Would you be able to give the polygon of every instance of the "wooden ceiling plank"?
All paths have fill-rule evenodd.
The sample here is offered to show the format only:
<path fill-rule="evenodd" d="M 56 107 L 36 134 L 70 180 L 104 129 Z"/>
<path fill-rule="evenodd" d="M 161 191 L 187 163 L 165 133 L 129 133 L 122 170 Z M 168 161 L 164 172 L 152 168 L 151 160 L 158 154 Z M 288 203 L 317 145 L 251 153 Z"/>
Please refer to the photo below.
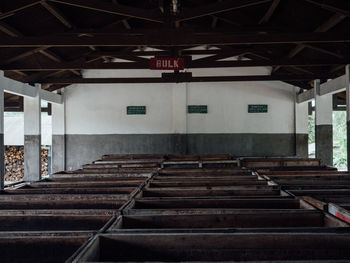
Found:
<path fill-rule="evenodd" d="M 124 16 L 131 17 L 143 20 L 155 22 L 159 23 L 163 23 L 162 17 L 160 11 L 159 13 L 154 11 L 145 10 L 123 5 L 96 0 L 47 0 L 49 1 L 67 5 L 74 6 L 95 11 Z"/>
<path fill-rule="evenodd" d="M 273 0 L 273 1 L 270 6 L 268 10 L 259 22 L 259 24 L 264 24 L 268 22 L 274 13 L 278 6 L 280 2 L 280 0 Z"/>
<path fill-rule="evenodd" d="M 229 11 L 236 10 L 261 4 L 266 3 L 272 1 L 270 0 L 243 0 L 239 1 L 235 0 L 224 0 L 226 1 L 219 2 L 212 4 L 207 5 L 185 10 L 181 13 L 181 15 L 176 18 L 176 21 L 184 21 L 199 18 L 205 16 L 207 16 L 225 12 Z"/>

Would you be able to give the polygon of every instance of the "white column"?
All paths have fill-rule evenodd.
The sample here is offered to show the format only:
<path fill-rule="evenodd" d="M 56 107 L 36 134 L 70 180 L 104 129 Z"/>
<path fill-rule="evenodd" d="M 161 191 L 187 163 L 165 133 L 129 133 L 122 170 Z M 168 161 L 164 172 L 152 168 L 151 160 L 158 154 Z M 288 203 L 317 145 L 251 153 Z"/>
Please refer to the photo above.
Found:
<path fill-rule="evenodd" d="M 302 103 L 296 103 L 295 108 L 295 117 L 296 149 L 296 156 L 304 158 L 308 158 L 308 105 L 307 101 Z"/>
<path fill-rule="evenodd" d="M 0 86 L 0 189 L 4 189 L 4 183 L 5 169 L 4 150 L 4 86 Z M 3 77 L 3 72 L 0 72 L 0 73 Z"/>
<path fill-rule="evenodd" d="M 65 101 L 61 104 L 57 104 L 53 103 L 52 106 L 52 173 L 60 172 L 65 170 Z M 63 93 L 63 102 L 65 98 Z"/>
<path fill-rule="evenodd" d="M 350 169 L 350 65 L 346 65 L 346 105 L 346 109 L 347 133 L 347 154 L 348 172 Z"/>
<path fill-rule="evenodd" d="M 41 108 L 40 85 L 36 85 L 35 97 L 24 97 L 24 162 L 24 181 L 36 181 L 41 179 Z"/>
<path fill-rule="evenodd" d="M 187 130 L 187 83 L 181 83 L 179 84 L 173 84 L 172 93 L 172 128 L 174 135 L 173 143 L 174 145 L 174 152 L 180 154 L 187 154 L 187 146 L 186 148 L 187 142 L 186 136 Z"/>
<path fill-rule="evenodd" d="M 320 96 L 320 80 L 315 80 L 314 84 L 315 96 L 315 126 L 316 148 L 316 158 L 320 158 L 323 164 L 328 165 L 333 165 L 333 143 L 332 120 L 333 107 L 332 98 L 333 98 L 332 94 L 327 94 Z"/>

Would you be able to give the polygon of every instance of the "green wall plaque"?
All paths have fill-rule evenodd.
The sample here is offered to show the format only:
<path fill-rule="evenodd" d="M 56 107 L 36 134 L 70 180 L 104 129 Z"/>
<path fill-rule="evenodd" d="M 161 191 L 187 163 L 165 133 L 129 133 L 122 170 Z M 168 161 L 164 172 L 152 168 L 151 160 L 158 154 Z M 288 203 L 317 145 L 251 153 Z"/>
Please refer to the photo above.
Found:
<path fill-rule="evenodd" d="M 145 115 L 146 113 L 146 106 L 127 106 L 127 115 Z"/>
<path fill-rule="evenodd" d="M 188 105 L 188 113 L 192 114 L 193 113 L 207 114 L 208 112 L 208 106 L 206 105 Z"/>
<path fill-rule="evenodd" d="M 255 105 L 248 105 L 248 113 L 267 113 L 268 111 L 268 105 L 262 104 L 257 104 Z"/>

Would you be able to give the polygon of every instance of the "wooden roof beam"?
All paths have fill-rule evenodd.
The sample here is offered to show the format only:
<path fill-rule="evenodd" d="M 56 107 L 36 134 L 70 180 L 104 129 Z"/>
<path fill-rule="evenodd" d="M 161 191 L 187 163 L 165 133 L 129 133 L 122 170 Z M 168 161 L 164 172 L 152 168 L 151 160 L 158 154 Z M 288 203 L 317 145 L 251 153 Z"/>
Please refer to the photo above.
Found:
<path fill-rule="evenodd" d="M 312 0 L 304 0 L 319 7 L 332 12 L 349 17 L 350 17 L 350 11 L 339 8 L 332 5 L 327 4 Z"/>
<path fill-rule="evenodd" d="M 305 45 L 305 47 L 319 52 L 322 53 L 335 57 L 340 58 L 340 59 L 345 57 L 344 56 L 339 54 L 323 48 L 316 47 L 315 45 L 311 45 L 303 44 L 304 47 Z"/>
<path fill-rule="evenodd" d="M 67 85 L 80 83 L 81 84 L 88 83 L 92 84 L 115 83 L 163 83 L 196 82 L 215 82 L 258 81 L 303 81 L 317 79 L 324 79 L 333 78 L 335 74 L 326 74 L 287 74 L 265 75 L 232 76 L 211 76 L 193 77 L 188 74 L 168 74 L 165 76 L 164 74 L 162 78 L 153 77 L 145 78 L 144 77 L 138 78 L 72 78 L 68 79 L 60 78 L 56 78 L 46 79 L 40 82 L 43 84 L 58 84 Z"/>
<path fill-rule="evenodd" d="M 183 10 L 183 12 L 174 20 L 179 22 L 198 18 L 205 16 L 207 16 L 225 12 L 229 11 L 236 10 L 261 4 L 266 3 L 272 1 L 270 0 L 242 0 L 236 1 L 238 0 L 224 0 L 224 1 L 211 4 L 194 8 L 195 9 L 191 9 Z"/>
<path fill-rule="evenodd" d="M 1 63 L 4 65 L 6 65 L 22 59 L 37 53 L 48 48 L 49 47 L 38 47 L 40 48 L 33 49 L 22 53 L 10 58 L 3 60 L 1 60 Z"/>
<path fill-rule="evenodd" d="M 349 59 L 312 59 L 314 60 L 306 59 L 284 59 L 262 60 L 252 60 L 214 61 L 212 58 L 209 64 L 205 59 L 201 60 L 195 60 L 186 62 L 185 68 L 202 68 L 247 67 L 252 67 L 275 66 L 279 65 L 286 66 L 313 66 L 317 67 L 321 66 L 338 65 L 344 65 L 349 63 Z M 47 71 L 70 70 L 78 70 L 82 69 L 86 70 L 91 69 L 149 69 L 149 59 L 143 59 L 139 62 L 112 62 L 108 63 L 96 62 L 85 63 L 85 59 L 78 59 L 73 62 L 68 62 L 39 64 L 37 63 L 21 65 L 22 64 L 12 64 L 1 67 L 5 70 L 37 71 Z M 226 58 L 229 55 L 223 54 Z"/>
<path fill-rule="evenodd" d="M 259 24 L 264 24 L 268 22 L 274 13 L 280 2 L 280 0 L 273 0 L 273 2 L 271 4 L 269 9 L 268 10 L 259 22 Z"/>
<path fill-rule="evenodd" d="M 168 56 L 172 53 L 169 51 L 133 51 L 129 52 L 111 51 L 103 52 L 97 52 L 90 55 L 87 57 L 100 57 L 104 56 L 115 57 L 126 55 L 139 56 Z M 183 55 L 206 55 L 227 54 L 232 54 L 233 52 L 238 53 L 253 51 L 253 48 L 232 48 L 232 50 L 230 51 L 224 51 L 221 49 L 213 49 L 193 50 L 185 49 L 180 51 L 182 56 Z"/>
<path fill-rule="evenodd" d="M 124 19 L 123 18 L 122 23 L 127 30 L 131 30 L 131 27 L 128 21 L 126 20 L 128 19 Z"/>
<path fill-rule="evenodd" d="M 112 33 L 108 34 L 96 34 L 89 36 L 67 35 L 53 35 L 41 37 L 23 37 L 19 38 L 3 37 L 0 40 L 0 47 L 41 47 L 45 46 L 58 47 L 72 47 L 105 46 L 127 46 L 131 47 L 148 46 L 170 47 L 177 46 L 189 46 L 212 45 L 220 46 L 239 45 L 269 45 L 276 44 L 331 43 L 345 43 L 350 42 L 350 36 L 342 33 L 322 33 L 318 32 L 312 33 L 290 33 L 258 34 L 254 33 L 246 34 L 233 34 L 229 32 L 221 32 L 217 33 L 213 32 L 193 32 L 181 31 L 166 30 L 155 33 L 139 33 L 135 32 L 131 33 L 117 34 Z"/>
<path fill-rule="evenodd" d="M 39 52 L 50 59 L 58 63 L 60 63 L 64 62 L 63 59 L 53 52 L 52 52 L 48 50 L 40 50 Z M 74 74 L 78 76 L 81 76 L 81 74 L 78 70 L 72 69 L 68 70 L 70 71 Z"/>
<path fill-rule="evenodd" d="M 40 2 L 42 6 L 46 9 L 54 16 L 64 25 L 68 28 L 72 28 L 73 27 L 72 23 L 68 20 L 62 12 L 55 7 L 50 4 L 45 0 L 43 0 Z"/>
<path fill-rule="evenodd" d="M 314 30 L 314 32 L 326 32 L 335 26 L 343 20 L 345 19 L 345 16 L 337 14 L 335 15 L 334 15 L 328 20 Z M 294 57 L 303 50 L 306 46 L 304 45 L 299 45 L 288 54 L 288 58 L 292 58 Z"/>
<path fill-rule="evenodd" d="M 314 30 L 315 33 L 326 32 L 328 31 L 338 24 L 346 18 L 346 16 L 338 14 L 336 14 L 326 21 L 321 25 Z M 298 44 L 294 49 L 289 52 L 288 57 L 288 58 L 292 58 L 294 57 L 302 51 L 303 51 L 306 46 L 302 44 Z M 276 67 L 273 71 L 275 72 L 280 69 L 280 67 Z"/>
<path fill-rule="evenodd" d="M 17 13 L 18 12 L 23 10 L 29 8 L 38 4 L 40 4 L 41 0 L 26 0 L 27 4 L 26 5 L 22 5 L 9 11 L 4 12 L 0 13 L 0 20 L 4 19 Z"/>
<path fill-rule="evenodd" d="M 22 35 L 21 33 L 12 27 L 5 23 L 1 22 L 0 23 L 0 30 L 6 34 L 12 37 L 21 37 Z"/>
<path fill-rule="evenodd" d="M 67 5 L 74 6 L 95 11 L 106 13 L 135 18 L 152 22 L 163 23 L 161 13 L 157 10 L 152 10 L 152 11 L 135 8 L 114 3 L 109 3 L 104 1 L 94 0 L 47 0 L 49 1 Z"/>

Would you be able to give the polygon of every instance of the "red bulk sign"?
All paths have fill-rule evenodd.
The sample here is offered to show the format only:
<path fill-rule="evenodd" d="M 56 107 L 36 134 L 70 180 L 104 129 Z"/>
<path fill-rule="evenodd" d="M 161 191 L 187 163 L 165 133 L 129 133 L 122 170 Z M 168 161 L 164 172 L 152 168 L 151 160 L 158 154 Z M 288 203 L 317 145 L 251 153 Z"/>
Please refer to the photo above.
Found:
<path fill-rule="evenodd" d="M 184 70 L 184 59 L 182 58 L 151 58 L 150 63 L 150 69 L 155 70 Z"/>

